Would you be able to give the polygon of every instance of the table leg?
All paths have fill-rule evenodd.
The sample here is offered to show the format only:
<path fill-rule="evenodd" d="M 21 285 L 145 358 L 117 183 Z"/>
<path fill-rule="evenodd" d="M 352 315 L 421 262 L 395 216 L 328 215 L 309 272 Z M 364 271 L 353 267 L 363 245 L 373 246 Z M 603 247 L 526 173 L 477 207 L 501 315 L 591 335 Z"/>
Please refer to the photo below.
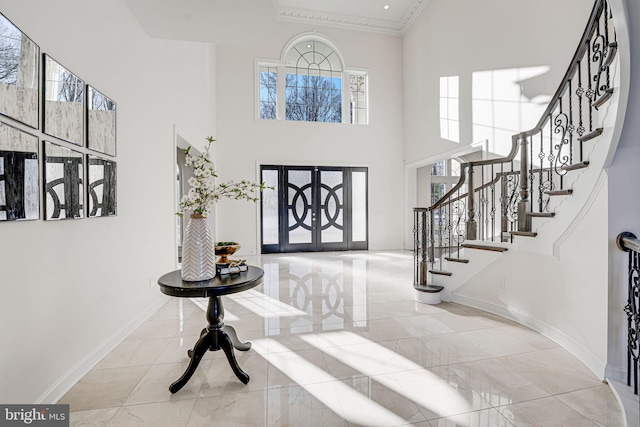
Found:
<path fill-rule="evenodd" d="M 175 393 L 181 389 L 189 380 L 195 371 L 203 356 L 211 347 L 213 343 L 213 335 L 212 331 L 208 331 L 203 335 L 202 335 L 196 343 L 193 349 L 189 351 L 190 362 L 187 369 L 179 379 L 170 385 L 169 390 L 171 393 Z"/>
<path fill-rule="evenodd" d="M 221 330 L 218 332 L 219 342 L 220 347 L 222 348 L 233 371 L 237 377 L 242 383 L 247 384 L 249 381 L 249 375 L 242 371 L 238 364 L 233 351 L 232 342 L 228 334 Z"/>
<path fill-rule="evenodd" d="M 221 299 L 218 295 L 218 297 L 210 297 L 206 315 L 209 326 L 201 331 L 201 335 L 192 350 L 188 350 L 187 354 L 191 360 L 186 370 L 180 378 L 169 387 L 170 393 L 175 393 L 181 389 L 189 380 L 192 376 L 200 362 L 203 356 L 208 350 L 215 351 L 222 349 L 224 351 L 228 361 L 234 373 L 240 381 L 246 384 L 249 382 L 249 375 L 240 368 L 234 354 L 234 348 L 245 352 L 251 348 L 251 342 L 240 342 L 237 337 L 237 333 L 233 327 L 224 325 L 223 321 L 224 315 L 224 310 Z"/>
<path fill-rule="evenodd" d="M 236 329 L 231 326 L 225 324 L 224 330 L 229 337 L 231 341 L 232 346 L 236 349 L 242 351 L 248 351 L 251 347 L 251 342 L 240 342 L 237 336 Z"/>

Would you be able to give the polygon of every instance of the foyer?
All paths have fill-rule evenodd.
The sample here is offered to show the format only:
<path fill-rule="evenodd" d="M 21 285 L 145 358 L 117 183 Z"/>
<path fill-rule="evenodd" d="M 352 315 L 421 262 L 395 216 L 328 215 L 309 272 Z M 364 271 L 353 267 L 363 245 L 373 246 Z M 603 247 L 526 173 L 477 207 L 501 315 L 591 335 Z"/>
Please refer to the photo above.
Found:
<path fill-rule="evenodd" d="M 264 283 L 250 291 L 225 297 L 225 322 L 235 327 L 240 339 L 253 342 L 248 352 L 236 352 L 238 363 L 252 377 L 247 386 L 238 381 L 221 352 L 208 352 L 190 382 L 173 396 L 167 388 L 183 371 L 189 360 L 187 355 L 204 323 L 205 301 L 167 297 L 167 302 L 75 385 L 59 402 L 70 404 L 72 426 L 327 426 L 406 426 L 427 427 L 450 426 L 583 426 L 624 427 L 619 406 L 612 392 L 579 361 L 553 341 L 521 325 L 486 312 L 452 303 L 425 305 L 412 301 L 412 288 L 403 285 L 412 280 L 412 254 L 407 251 L 358 251 L 346 252 L 275 254 L 249 258 L 249 262 L 265 269 Z"/>
<path fill-rule="evenodd" d="M 287 18 L 283 0 L 109 0 L 0 0 L 0 10 L 42 50 L 117 102 L 117 216 L 60 221 L 31 220 L 0 224 L 0 341 L 0 403 L 70 403 L 74 425 L 189 425 L 308 425 L 313 413 L 322 425 L 600 425 L 622 426 L 619 408 L 604 379 L 627 380 L 627 255 L 615 247 L 616 236 L 625 230 L 639 235 L 640 91 L 640 56 L 640 3 L 634 0 L 610 0 L 610 31 L 617 44 L 612 71 L 613 95 L 593 122 L 604 131 L 585 146 L 589 167 L 574 173 L 564 195 L 555 194 L 555 210 L 533 220 L 533 229 L 513 235 L 508 252 L 493 260 L 457 265 L 449 276 L 436 277 L 451 300 L 431 307 L 414 303 L 412 208 L 420 205 L 417 176 L 439 161 L 478 154 L 478 146 L 491 160 L 506 153 L 514 135 L 527 130 L 526 119 L 513 126 L 485 113 L 500 108 L 532 121 L 556 91 L 596 1 L 415 0 L 414 16 L 400 27 L 386 31 L 371 21 L 365 31 L 343 22 Z M 238 358 L 253 380 L 243 387 L 212 352 L 186 388 L 172 397 L 166 388 L 185 367 L 188 352 L 204 322 L 202 306 L 162 296 L 155 281 L 177 267 L 176 208 L 176 147 L 201 146 L 208 134 L 218 139 L 213 154 L 221 179 L 259 179 L 263 165 L 367 168 L 367 252 L 261 256 L 261 206 L 222 200 L 210 221 L 217 241 L 241 241 L 239 256 L 266 269 L 265 283 L 251 294 L 226 301 L 227 319 L 254 348 Z M 318 40 L 338 53 L 344 76 L 367 82 L 367 92 L 354 92 L 364 102 L 357 121 L 348 123 L 348 109 L 343 107 L 337 123 L 315 123 L 283 119 L 284 101 L 274 106 L 275 119 L 261 117 L 260 70 L 283 69 L 293 45 Z M 40 139 L 67 143 L 5 116 L 2 121 Z M 509 94 L 476 91 L 506 80 Z M 442 98 L 458 113 L 441 118 Z M 547 127 L 537 143 L 558 136 Z M 567 99 L 562 108 L 582 109 Z"/>

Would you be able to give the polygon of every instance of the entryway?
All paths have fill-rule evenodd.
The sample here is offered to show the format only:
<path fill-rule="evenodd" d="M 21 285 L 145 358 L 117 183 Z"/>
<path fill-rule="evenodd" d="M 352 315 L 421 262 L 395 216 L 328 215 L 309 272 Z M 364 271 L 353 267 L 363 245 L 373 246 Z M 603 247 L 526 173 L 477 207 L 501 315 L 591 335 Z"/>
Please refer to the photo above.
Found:
<path fill-rule="evenodd" d="M 263 190 L 261 202 L 261 221 L 262 253 L 349 250 L 368 249 L 368 169 L 364 167 L 298 166 L 266 165 L 261 167 L 261 181 L 275 190 Z"/>

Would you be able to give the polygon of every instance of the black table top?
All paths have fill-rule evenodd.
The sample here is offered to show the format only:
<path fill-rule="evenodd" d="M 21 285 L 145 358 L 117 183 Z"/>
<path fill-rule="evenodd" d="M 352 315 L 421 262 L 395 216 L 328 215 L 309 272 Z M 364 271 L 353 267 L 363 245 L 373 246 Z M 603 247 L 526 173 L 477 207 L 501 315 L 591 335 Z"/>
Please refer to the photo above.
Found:
<path fill-rule="evenodd" d="M 264 273 L 262 269 L 252 266 L 248 266 L 248 270 L 240 273 L 221 276 L 217 276 L 210 280 L 194 282 L 187 282 L 182 280 L 181 275 L 181 270 L 176 270 L 162 276 L 158 279 L 158 283 L 163 293 L 171 296 L 182 297 L 207 297 L 218 296 L 235 293 L 250 289 L 261 283 Z"/>

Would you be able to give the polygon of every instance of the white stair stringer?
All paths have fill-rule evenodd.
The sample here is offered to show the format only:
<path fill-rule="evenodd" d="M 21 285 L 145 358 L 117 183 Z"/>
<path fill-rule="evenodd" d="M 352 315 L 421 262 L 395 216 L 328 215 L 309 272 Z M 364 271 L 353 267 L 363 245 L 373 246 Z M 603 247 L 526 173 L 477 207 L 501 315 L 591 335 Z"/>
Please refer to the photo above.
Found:
<path fill-rule="evenodd" d="M 463 257 L 470 261 L 466 265 L 443 261 L 442 269 L 453 273 L 451 277 L 432 277 L 433 282 L 444 286 L 443 299 L 479 308 L 506 317 L 531 328 L 552 339 L 579 359 L 600 379 L 604 379 L 607 358 L 608 306 L 603 301 L 608 301 L 608 180 L 605 170 L 616 148 L 624 114 L 618 110 L 624 106 L 624 98 L 620 93 L 619 62 L 616 58 L 611 69 L 613 96 L 599 110 L 593 121 L 593 128 L 603 128 L 602 135 L 583 143 L 584 159 L 590 161 L 587 168 L 567 172 L 563 188 L 574 190 L 572 195 L 552 196 L 549 211 L 556 213 L 554 218 L 532 218 L 532 232 L 537 233 L 536 237 L 514 236 L 513 243 L 506 245 L 508 251 L 501 253 L 465 250 Z"/>
<path fill-rule="evenodd" d="M 610 157 L 611 150 L 615 150 L 617 146 L 616 121 L 617 121 L 620 93 L 618 63 L 617 59 L 612 66 L 612 80 L 615 90 L 609 101 L 598 110 L 597 117 L 594 117 L 594 127 L 602 127 L 604 132 L 598 137 L 583 143 L 584 159 L 589 161 L 589 166 L 583 169 L 568 172 L 564 178 L 564 188 L 573 188 L 573 194 L 565 196 L 554 196 L 550 198 L 549 211 L 556 213 L 554 218 L 532 218 L 532 231 L 537 233 L 536 238 L 514 237 L 514 244 L 519 250 L 552 256 L 559 257 L 562 243 L 572 231 L 574 222 L 588 211 L 603 185 L 606 185 L 606 174 L 604 170 Z"/>
<path fill-rule="evenodd" d="M 441 293 L 441 299 L 445 301 L 451 301 L 451 294 L 460 286 L 464 284 L 494 264 L 502 257 L 504 253 L 474 249 L 463 249 L 460 250 L 460 258 L 469 259 L 469 263 L 460 263 L 443 260 L 441 269 L 452 273 L 452 276 L 445 276 L 430 274 L 430 284 L 444 286 L 444 290 Z M 501 244 L 502 247 L 509 247 L 512 245 L 506 244 Z"/>

